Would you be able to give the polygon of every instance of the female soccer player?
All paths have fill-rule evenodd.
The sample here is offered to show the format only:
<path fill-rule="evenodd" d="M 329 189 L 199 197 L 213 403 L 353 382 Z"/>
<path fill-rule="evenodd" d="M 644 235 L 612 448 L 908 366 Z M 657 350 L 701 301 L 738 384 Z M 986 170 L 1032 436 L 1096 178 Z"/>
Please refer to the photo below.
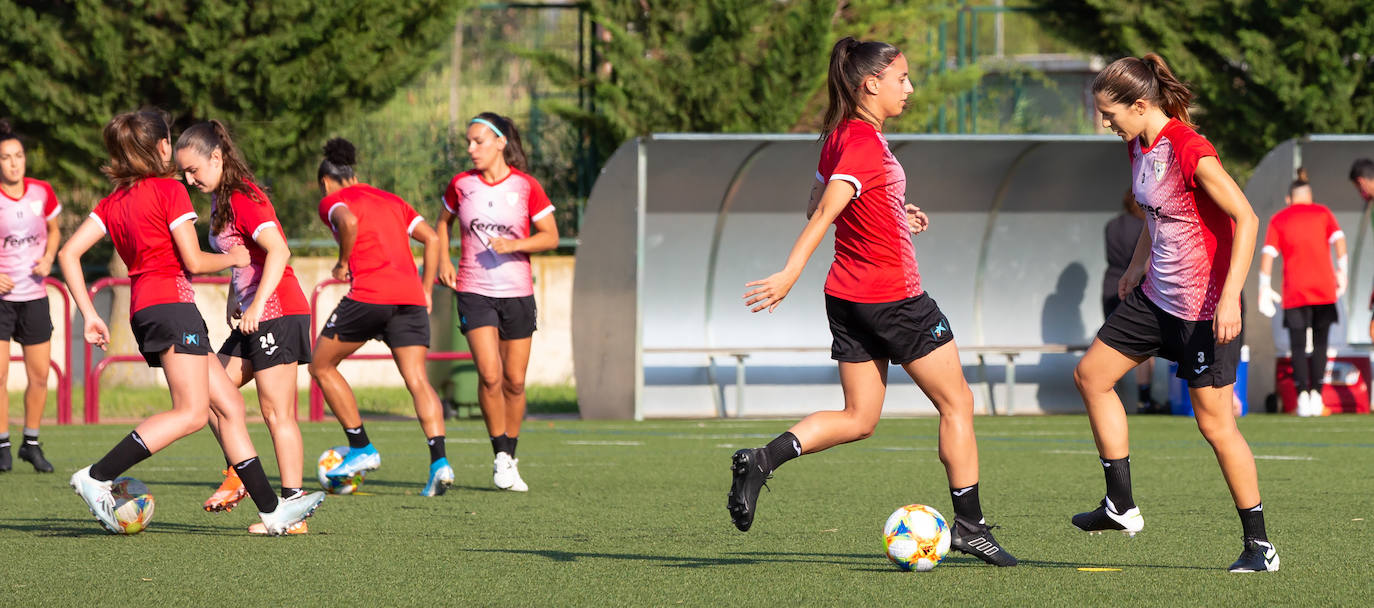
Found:
<path fill-rule="evenodd" d="M 1086 406 L 1106 480 L 1106 496 L 1096 510 L 1073 516 L 1072 524 L 1085 531 L 1119 530 L 1131 535 L 1141 530 L 1144 522 L 1131 494 L 1127 419 L 1113 387 L 1124 374 L 1149 357 L 1159 355 L 1179 363 L 1178 377 L 1187 380 L 1199 430 L 1212 446 L 1237 507 L 1244 532 L 1244 549 L 1231 572 L 1276 571 L 1280 562 L 1266 535 L 1255 465 L 1248 445 L 1235 424 L 1231 395 L 1241 346 L 1241 292 L 1250 263 L 1259 222 L 1244 195 L 1224 170 L 1212 145 L 1194 131 L 1189 122 L 1190 90 L 1175 77 L 1158 54 L 1119 59 L 1098 74 L 1093 84 L 1095 104 L 1104 125 L 1128 143 L 1133 191 L 1147 218 L 1131 263 L 1119 284 L 1122 303 L 1106 322 L 1075 371 L 1074 378 Z"/>
<path fill-rule="evenodd" d="M 87 292 L 80 257 L 108 233 L 131 276 L 131 326 L 141 354 L 151 367 L 162 367 L 171 393 L 172 410 L 149 417 L 97 462 L 76 472 L 69 481 L 102 525 L 111 531 L 117 530 L 110 481 L 178 439 L 204 427 L 212 406 L 218 419 L 225 456 L 242 479 L 269 534 L 281 534 L 313 513 L 325 497 L 320 492 L 279 499 L 273 491 L 247 433 L 243 400 L 220 365 L 210 362 L 207 329 L 196 307 L 189 276 L 249 265 L 249 252 L 240 245 L 221 255 L 200 251 L 194 225 L 196 215 L 183 185 L 170 177 L 174 174 L 169 127 L 160 113 L 144 111 L 118 115 L 104 127 L 103 138 L 111 159 L 102 169 L 116 189 L 99 203 L 58 255 L 68 287 L 85 320 L 85 340 L 104 348 L 110 333 L 96 311 Z"/>
<path fill-rule="evenodd" d="M 1127 189 L 1122 199 L 1123 211 L 1107 223 L 1104 229 L 1104 241 L 1107 265 L 1102 282 L 1102 302 L 1104 318 L 1108 318 L 1121 302 L 1118 292 L 1118 284 L 1133 256 L 1140 232 L 1144 229 L 1144 216 L 1131 191 Z M 1137 413 L 1144 414 L 1167 413 L 1167 408 L 1154 403 L 1150 393 L 1153 359 L 1148 359 L 1135 369 L 1137 388 Z"/>
<path fill-rule="evenodd" d="M 998 566 L 1014 566 L 1018 561 L 995 540 L 983 518 L 978 489 L 978 456 L 972 418 L 973 396 L 964 376 L 949 323 L 932 298 L 922 288 L 910 235 L 927 229 L 928 217 L 915 206 L 905 204 L 906 180 L 903 168 L 891 153 L 881 132 L 885 120 L 901 114 L 911 91 L 907 61 L 897 48 L 883 42 L 861 42 L 847 36 L 832 48 L 828 78 L 829 105 L 824 119 L 824 140 L 806 224 L 781 271 L 765 279 L 751 282 L 744 298 L 753 312 L 778 308 L 833 222 L 835 226 L 835 258 L 825 285 L 826 308 L 845 401 L 844 410 L 814 412 L 762 448 L 739 450 L 732 458 L 733 483 L 726 503 L 735 525 L 744 532 L 752 526 L 759 489 L 777 468 L 794 457 L 870 437 L 881 415 L 890 361 L 901 366 L 934 404 L 940 414 L 939 455 L 947 473 L 954 510 L 951 547 Z"/>
<path fill-rule="evenodd" d="M 263 416 L 272 437 L 280 472 L 282 497 L 288 498 L 302 493 L 303 446 L 295 414 L 297 365 L 310 362 L 310 308 L 289 263 L 290 250 L 270 199 L 255 183 L 253 174 L 223 123 L 213 120 L 190 127 L 180 135 L 175 147 L 175 160 L 188 184 L 212 195 L 211 242 L 216 250 L 227 251 L 238 245 L 248 248 L 250 265 L 233 269 L 226 320 L 231 326 L 237 317 L 240 323 L 221 347 L 218 356 L 234 386 L 240 387 L 255 380 Z M 203 506 L 209 511 L 229 511 L 247 494 L 233 468 L 227 468 L 224 482 Z M 302 520 L 290 533 L 306 533 L 306 523 Z M 211 416 L 210 423 L 218 437 L 219 421 Z M 260 524 L 256 523 L 249 532 L 266 533 Z"/>
<path fill-rule="evenodd" d="M 494 453 L 493 482 L 500 489 L 524 492 L 529 488 L 519 474 L 516 447 L 526 407 L 524 384 L 536 322 L 536 312 L 529 254 L 554 249 L 558 244 L 558 234 L 551 203 L 540 184 L 525 172 L 527 165 L 519 134 L 511 119 L 486 111 L 470 121 L 467 129 L 468 153 L 474 168 L 455 176 L 447 187 L 438 228 L 440 243 L 447 243 L 454 218 L 460 219 L 461 256 L 457 272 L 446 254 L 440 258 L 440 282 L 455 290 L 461 330 L 467 338 L 480 378 L 479 400 Z"/>
<path fill-rule="evenodd" d="M 1312 191 L 1304 169 L 1299 169 L 1297 178 L 1291 185 L 1286 199 L 1288 206 L 1274 215 L 1267 229 L 1259 274 L 1258 309 L 1267 317 L 1274 316 L 1276 300 L 1284 304 L 1283 323 L 1289 334 L 1293 380 L 1298 393 L 1296 412 L 1298 416 L 1318 416 L 1327 414 L 1321 392 L 1326 363 L 1329 327 L 1338 320 L 1336 302 L 1345 292 L 1348 273 L 1348 258 L 1344 235 L 1335 217 L 1327 207 L 1313 202 Z M 1277 298 L 1270 286 L 1274 257 L 1283 256 L 1283 294 Z M 1330 251 L 1334 245 L 1337 261 L 1333 268 Z M 1309 329 L 1311 333 L 1311 357 L 1307 353 Z"/>
<path fill-rule="evenodd" d="M 26 177 L 26 162 L 24 146 L 7 121 L 0 120 L 0 215 L 0 473 L 12 469 L 8 424 L 9 396 L 6 387 L 10 364 L 10 339 L 18 342 L 22 348 L 28 384 L 25 391 L 23 441 L 18 451 L 19 458 L 30 463 L 38 473 L 51 473 L 54 468 L 46 459 L 38 440 L 40 424 L 47 397 L 52 327 L 47 293 L 42 281 L 50 272 L 60 239 L 60 229 L 57 219 L 62 207 L 49 183 Z"/>
<path fill-rule="evenodd" d="M 330 477 L 346 477 L 380 467 L 380 454 L 368 439 L 351 388 L 336 366 L 370 339 L 379 339 L 387 344 L 414 402 L 414 408 L 428 442 L 431 462 L 423 496 L 441 496 L 453 482 L 454 474 L 446 459 L 444 423 L 441 404 L 426 375 L 425 365 L 429 342 L 428 309 L 442 246 L 436 233 L 411 206 L 397 196 L 360 182 L 355 173 L 356 149 L 345 139 L 333 139 L 326 143 L 317 176 L 323 196 L 319 206 L 320 219 L 332 229 L 341 249 L 333 274 L 338 280 L 351 280 L 351 290 L 330 316 L 317 341 L 310 371 L 347 436 L 350 450 L 341 463 L 326 473 Z M 415 266 L 408 241 L 412 238 L 424 244 L 424 273 L 421 279 Z"/>

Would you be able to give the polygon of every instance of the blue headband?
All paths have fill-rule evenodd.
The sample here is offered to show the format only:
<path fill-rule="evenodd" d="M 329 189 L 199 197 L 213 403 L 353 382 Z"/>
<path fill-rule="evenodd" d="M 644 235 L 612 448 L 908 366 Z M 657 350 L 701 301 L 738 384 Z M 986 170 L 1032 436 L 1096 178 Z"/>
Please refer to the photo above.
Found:
<path fill-rule="evenodd" d="M 478 117 L 471 120 L 470 124 L 478 123 L 489 127 L 494 132 L 497 137 L 505 137 L 501 130 L 498 128 L 490 121 L 486 119 Z"/>

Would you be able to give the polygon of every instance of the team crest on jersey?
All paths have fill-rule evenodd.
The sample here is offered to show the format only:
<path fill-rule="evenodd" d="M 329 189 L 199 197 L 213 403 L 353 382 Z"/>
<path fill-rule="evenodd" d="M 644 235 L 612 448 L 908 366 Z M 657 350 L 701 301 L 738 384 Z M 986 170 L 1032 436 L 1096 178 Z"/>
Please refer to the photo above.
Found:
<path fill-rule="evenodd" d="M 1162 160 L 1155 160 L 1153 163 L 1154 172 L 1157 182 L 1162 180 L 1167 167 L 1166 162 Z"/>
<path fill-rule="evenodd" d="M 506 204 L 510 207 L 517 207 L 520 201 L 520 196 L 518 193 L 510 192 L 505 193 Z"/>

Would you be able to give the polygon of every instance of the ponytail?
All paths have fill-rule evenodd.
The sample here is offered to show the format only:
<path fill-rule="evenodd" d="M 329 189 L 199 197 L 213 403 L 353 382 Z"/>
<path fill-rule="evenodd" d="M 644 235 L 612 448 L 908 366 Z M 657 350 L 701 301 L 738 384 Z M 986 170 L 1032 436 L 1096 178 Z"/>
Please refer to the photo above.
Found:
<path fill-rule="evenodd" d="M 146 178 L 152 177 L 169 178 L 176 174 L 172 163 L 164 162 L 158 150 L 158 143 L 163 140 L 170 140 L 170 128 L 163 112 L 147 110 L 116 115 L 104 128 L 102 134 L 104 144 L 110 156 L 109 162 L 100 169 L 117 189 L 129 187 Z"/>
<path fill-rule="evenodd" d="M 828 104 L 822 124 L 821 140 L 825 139 L 844 122 L 857 118 L 863 118 L 868 113 L 860 104 L 860 88 L 867 77 L 879 74 L 896 59 L 900 52 L 896 47 L 887 43 L 874 41 L 862 42 L 852 37 L 845 37 L 836 42 L 831 52 L 827 78 Z M 875 119 L 869 114 L 868 119 Z"/>
<path fill-rule="evenodd" d="M 208 160 L 215 150 L 219 150 L 222 158 L 222 175 L 214 192 L 215 202 L 211 220 L 211 233 L 220 233 L 226 225 L 232 222 L 233 216 L 230 198 L 234 192 L 238 192 L 261 204 L 266 203 L 251 185 L 255 179 L 253 174 L 224 124 L 216 119 L 194 125 L 183 132 L 176 143 L 175 150 L 192 149 L 202 157 Z"/>
<path fill-rule="evenodd" d="M 0 119 L 0 143 L 10 140 L 10 139 L 19 140 L 21 144 L 23 143 L 18 134 L 14 132 L 9 121 L 5 119 Z"/>
<path fill-rule="evenodd" d="M 509 166 L 524 172 L 528 172 L 528 160 L 523 148 L 521 137 L 513 121 L 508 117 L 491 112 L 482 112 L 469 122 L 483 124 L 489 127 L 496 136 L 506 138 L 507 142 L 503 152 L 503 160 Z"/>
<path fill-rule="evenodd" d="M 1190 106 L 1193 95 L 1186 85 L 1178 80 L 1160 55 L 1150 52 L 1141 58 L 1127 57 L 1116 60 L 1098 73 L 1093 82 L 1092 89 L 1093 94 L 1104 93 L 1112 102 L 1129 105 L 1140 99 L 1148 101 L 1163 111 L 1165 115 L 1178 120 L 1191 128 L 1196 128 L 1190 117 Z"/>

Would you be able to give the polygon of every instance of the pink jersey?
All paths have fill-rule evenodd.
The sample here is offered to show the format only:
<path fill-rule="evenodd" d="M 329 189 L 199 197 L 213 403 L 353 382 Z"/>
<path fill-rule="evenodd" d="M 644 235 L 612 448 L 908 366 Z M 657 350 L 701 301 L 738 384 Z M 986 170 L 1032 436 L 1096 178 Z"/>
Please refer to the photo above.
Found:
<path fill-rule="evenodd" d="M 854 198 L 835 220 L 834 259 L 824 289 L 825 293 L 851 302 L 868 303 L 894 302 L 923 294 L 905 209 L 906 176 L 903 168 L 891 153 L 883 136 L 873 125 L 858 119 L 845 122 L 826 138 L 815 177 L 825 183 L 836 180 L 847 181 L 855 187 Z"/>
<path fill-rule="evenodd" d="M 269 198 L 254 184 L 248 183 L 257 199 L 236 191 L 231 194 L 232 220 L 216 234 L 210 234 L 210 243 L 218 251 L 225 252 L 237 245 L 244 245 L 250 253 L 250 266 L 231 269 L 231 297 L 236 297 L 239 310 L 246 311 L 253 303 L 263 275 L 267 251 L 256 241 L 263 230 L 275 230 L 285 242 L 285 236 Z M 309 306 L 292 268 L 288 263 L 275 291 L 265 302 L 261 322 L 289 315 L 310 314 Z M 214 207 L 221 202 L 216 198 L 212 203 L 212 216 Z"/>
<path fill-rule="evenodd" d="M 42 277 L 33 274 L 33 267 L 44 254 L 47 244 L 47 222 L 60 214 L 62 207 L 50 185 L 45 181 L 24 178 L 24 193 L 17 199 L 12 198 L 0 191 L 0 272 L 9 276 L 15 286 L 0 298 L 6 301 L 19 302 L 41 299 L 46 295 Z"/>
<path fill-rule="evenodd" d="M 1234 228 L 1234 222 L 1210 197 L 1195 180 L 1195 172 L 1201 158 L 1218 155 L 1213 146 L 1204 138 L 1178 120 L 1172 118 L 1149 147 L 1142 149 L 1138 138 L 1127 145 L 1132 167 L 1132 186 L 1135 198 L 1145 213 L 1152 244 L 1149 264 L 1143 286 L 1144 294 L 1162 310 L 1180 319 L 1191 321 L 1212 320 L 1229 269 Z"/>
<path fill-rule="evenodd" d="M 498 298 L 524 297 L 534 295 L 529 254 L 523 253 L 497 254 L 489 248 L 490 238 L 521 239 L 529 237 L 532 223 L 552 213 L 554 209 L 540 184 L 532 177 L 511 167 L 510 174 L 497 183 L 487 184 L 477 170 L 456 174 L 444 192 L 444 206 L 461 224 L 461 253 L 457 276 L 457 290 Z"/>

